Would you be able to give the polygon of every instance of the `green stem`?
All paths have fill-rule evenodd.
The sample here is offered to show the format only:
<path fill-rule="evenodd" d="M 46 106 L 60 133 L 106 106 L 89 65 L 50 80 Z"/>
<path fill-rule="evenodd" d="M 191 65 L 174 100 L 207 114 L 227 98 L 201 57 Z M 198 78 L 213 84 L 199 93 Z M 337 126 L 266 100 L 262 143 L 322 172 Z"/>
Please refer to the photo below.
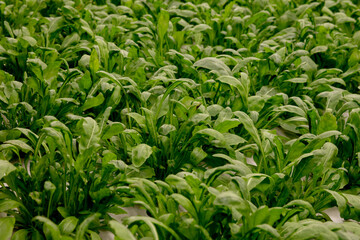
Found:
<path fill-rule="evenodd" d="M 39 159 L 37 158 L 40 147 L 42 143 L 45 138 L 45 136 L 46 135 L 42 134 L 39 139 L 36 146 L 34 153 L 34 155 L 35 159 Z M 41 153 L 39 153 L 40 157 L 41 159 Z"/>
<path fill-rule="evenodd" d="M 50 211 L 52 202 L 53 196 L 54 193 L 52 192 L 50 196 L 49 202 L 48 205 L 47 214 L 47 218 L 51 217 L 50 216 Z"/>
<path fill-rule="evenodd" d="M 218 83 L 218 85 L 214 98 L 214 103 L 216 104 L 218 101 L 218 93 L 220 89 L 220 85 L 222 84 Z"/>

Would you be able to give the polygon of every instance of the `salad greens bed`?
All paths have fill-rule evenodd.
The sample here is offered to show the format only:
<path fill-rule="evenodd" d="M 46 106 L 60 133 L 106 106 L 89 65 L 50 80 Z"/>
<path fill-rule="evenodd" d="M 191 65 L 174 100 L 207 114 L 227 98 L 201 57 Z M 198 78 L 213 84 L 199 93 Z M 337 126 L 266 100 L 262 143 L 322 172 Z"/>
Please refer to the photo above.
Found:
<path fill-rule="evenodd" d="M 188 1 L 164 0 L 1 0 L 0 5 L 0 211 L 0 240 L 41 239 L 67 240 L 72 239 L 101 239 L 101 232 L 111 232 L 117 240 L 198 239 L 360 239 L 360 0 L 194 0 Z M 338 209 L 343 222 L 334 223 L 327 213 L 334 208 Z M 145 213 L 138 215 L 125 214 L 132 209 L 140 209 Z"/>

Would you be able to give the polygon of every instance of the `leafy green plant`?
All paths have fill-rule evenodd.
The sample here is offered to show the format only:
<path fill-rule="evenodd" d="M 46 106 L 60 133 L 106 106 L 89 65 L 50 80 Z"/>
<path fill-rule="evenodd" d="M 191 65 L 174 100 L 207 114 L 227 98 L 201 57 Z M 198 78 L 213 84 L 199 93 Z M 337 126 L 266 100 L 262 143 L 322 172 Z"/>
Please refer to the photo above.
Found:
<path fill-rule="evenodd" d="M 0 212 L 0 239 L 100 239 L 111 232 L 116 239 L 359 239 L 359 158 L 360 154 L 359 75 L 360 46 L 359 1 L 261 0 L 184 1 L 168 0 L 2 0 L 0 4 Z M 335 209 L 342 218 L 336 219 L 329 213 Z"/>

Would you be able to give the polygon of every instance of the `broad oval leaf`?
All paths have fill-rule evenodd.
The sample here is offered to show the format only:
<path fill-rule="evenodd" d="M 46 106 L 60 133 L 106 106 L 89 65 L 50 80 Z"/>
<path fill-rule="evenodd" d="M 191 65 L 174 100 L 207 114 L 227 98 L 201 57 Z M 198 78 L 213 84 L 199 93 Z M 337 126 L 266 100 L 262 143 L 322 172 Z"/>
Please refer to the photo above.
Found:
<path fill-rule="evenodd" d="M 16 167 L 12 164 L 9 162 L 5 160 L 0 160 L 0 180 L 4 177 L 6 176 L 12 172 L 16 170 Z"/>
<path fill-rule="evenodd" d="M 194 67 L 199 67 L 207 69 L 213 71 L 217 72 L 220 76 L 223 75 L 232 75 L 232 73 L 230 69 L 224 62 L 219 59 L 212 57 L 209 57 L 201 59 L 194 63 Z"/>
<path fill-rule="evenodd" d="M 75 240 L 83 240 L 85 234 L 88 228 L 91 223 L 92 222 L 97 220 L 101 215 L 100 213 L 95 213 L 91 215 L 84 220 L 77 229 L 75 237 Z"/>
<path fill-rule="evenodd" d="M 60 230 L 59 229 L 57 225 L 49 219 L 45 217 L 41 216 L 37 216 L 32 220 L 34 221 L 36 220 L 41 222 L 45 225 L 49 231 L 52 238 L 52 239 L 56 240 L 60 240 L 61 238 Z"/>
<path fill-rule="evenodd" d="M 65 234 L 69 234 L 73 232 L 77 226 L 79 219 L 73 216 L 70 216 L 61 221 L 61 223 L 59 225 L 60 231 Z"/>
<path fill-rule="evenodd" d="M 18 230 L 14 233 L 13 234 L 11 238 L 11 240 L 22 240 L 27 239 L 27 237 L 29 233 L 30 232 L 26 229 L 22 229 Z M 1 240 L 1 236 L 0 238 Z"/>
<path fill-rule="evenodd" d="M 93 118 L 87 117 L 79 121 L 79 127 L 81 131 L 81 136 L 79 140 L 79 149 L 80 153 L 84 153 L 86 150 L 97 147 L 99 146 L 100 134 L 100 129 L 97 123 Z"/>
<path fill-rule="evenodd" d="M 136 240 L 136 239 L 129 229 L 121 223 L 117 221 L 113 220 L 111 220 L 110 222 L 109 220 L 109 225 L 116 237 L 120 240 Z"/>
<path fill-rule="evenodd" d="M 13 230 L 15 222 L 15 218 L 13 217 L 2 217 L 4 218 L 0 218 L 0 240 L 9 240 L 11 237 L 13 233 Z"/>
<path fill-rule="evenodd" d="M 175 199 L 176 203 L 177 202 L 185 208 L 192 217 L 198 221 L 198 217 L 197 212 L 195 208 L 190 200 L 184 196 L 180 194 L 175 193 L 170 196 Z"/>
<path fill-rule="evenodd" d="M 151 147 L 149 145 L 145 144 L 138 144 L 132 151 L 132 162 L 135 167 L 139 167 L 143 165 L 147 159 L 151 156 L 152 152 L 153 152 Z"/>

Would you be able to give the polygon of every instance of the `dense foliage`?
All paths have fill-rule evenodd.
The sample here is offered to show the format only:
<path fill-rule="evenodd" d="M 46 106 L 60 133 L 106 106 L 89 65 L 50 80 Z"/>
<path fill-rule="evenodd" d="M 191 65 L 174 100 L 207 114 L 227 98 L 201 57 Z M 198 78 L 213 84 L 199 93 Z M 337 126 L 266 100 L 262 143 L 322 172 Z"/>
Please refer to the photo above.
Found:
<path fill-rule="evenodd" d="M 208 0 L 177 1 L 146 0 L 1 0 L 0 8 L 0 213 L 7 213 L 0 220 L 0 239 L 60 239 L 100 239 L 104 231 L 112 232 L 116 239 L 218 239 L 360 239 L 360 44 L 360 0 Z M 329 216 L 327 210 L 337 207 L 344 222 L 335 224 Z M 143 214 L 125 214 L 133 209 L 143 209 Z"/>

